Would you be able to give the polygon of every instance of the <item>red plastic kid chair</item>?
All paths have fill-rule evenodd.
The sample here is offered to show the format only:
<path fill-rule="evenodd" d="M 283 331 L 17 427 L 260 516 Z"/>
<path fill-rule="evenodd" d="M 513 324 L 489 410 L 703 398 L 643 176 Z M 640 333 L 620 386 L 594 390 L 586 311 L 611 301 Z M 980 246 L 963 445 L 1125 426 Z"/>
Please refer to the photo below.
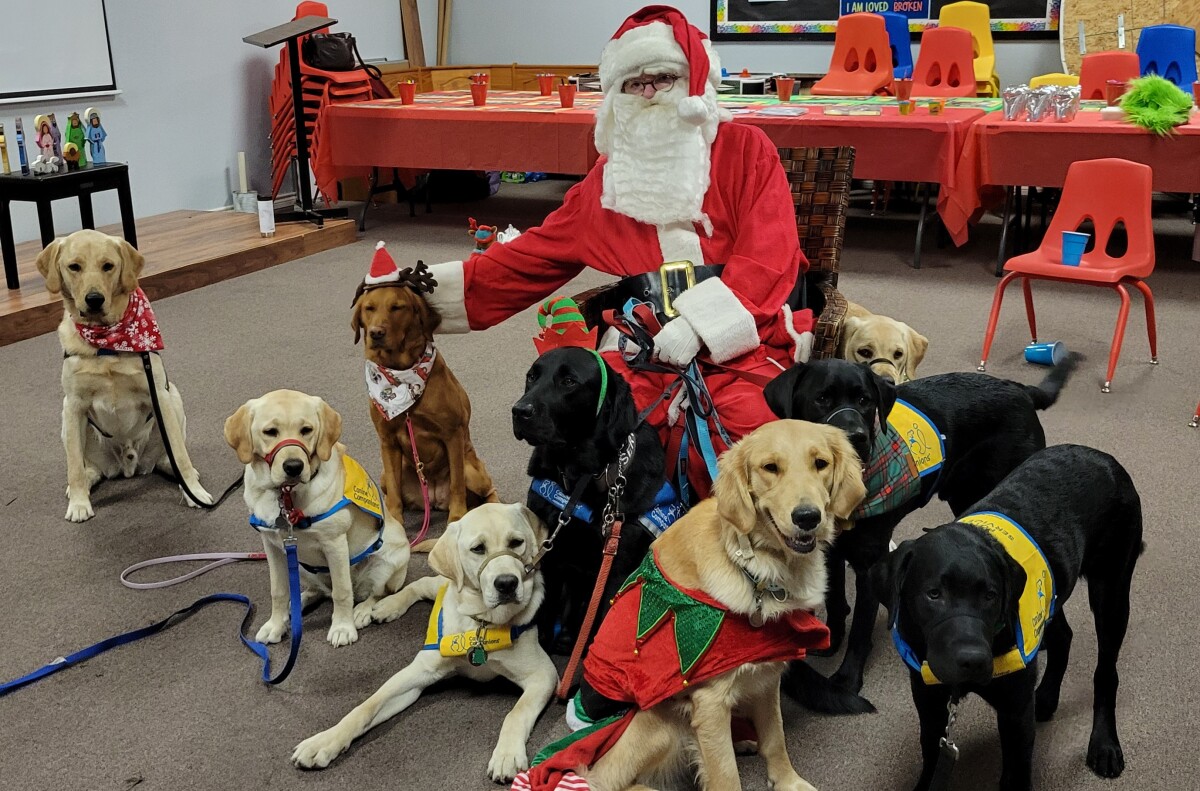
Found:
<path fill-rule="evenodd" d="M 842 16 L 837 23 L 834 48 L 828 73 L 811 88 L 812 95 L 837 96 L 869 96 L 874 94 L 891 92 L 893 84 L 892 54 L 884 18 L 876 14 L 860 12 Z"/>
<path fill-rule="evenodd" d="M 1120 50 L 1085 54 L 1081 60 L 1080 75 L 1081 99 L 1106 99 L 1106 84 L 1110 79 L 1125 82 L 1138 78 L 1140 74 L 1139 58 L 1134 52 Z"/>
<path fill-rule="evenodd" d="M 1027 316 L 1033 342 L 1038 342 L 1031 287 L 1031 280 L 1040 279 L 1112 288 L 1120 294 L 1121 302 L 1102 392 L 1109 392 L 1120 353 L 1130 306 L 1129 284 L 1138 289 L 1144 297 L 1151 363 L 1157 364 L 1157 344 L 1153 294 L 1144 280 L 1154 271 L 1155 257 L 1151 210 L 1152 169 L 1146 165 L 1116 158 L 1075 161 L 1069 167 L 1058 208 L 1037 251 L 1011 258 L 1004 266 L 1006 273 L 997 286 L 986 331 L 979 371 L 985 370 L 999 316 L 1004 290 L 1016 277 L 1022 280 Z M 1078 267 L 1062 264 L 1062 231 L 1075 231 L 1088 218 L 1093 222 L 1095 245 L 1085 252 Z M 1127 236 L 1127 251 L 1119 258 L 1110 257 L 1105 249 L 1117 223 L 1124 223 Z"/>
<path fill-rule="evenodd" d="M 912 92 L 913 97 L 972 97 L 976 95 L 973 40 L 970 32 L 962 28 L 940 27 L 926 29 L 922 34 L 918 56 L 914 70 Z"/>

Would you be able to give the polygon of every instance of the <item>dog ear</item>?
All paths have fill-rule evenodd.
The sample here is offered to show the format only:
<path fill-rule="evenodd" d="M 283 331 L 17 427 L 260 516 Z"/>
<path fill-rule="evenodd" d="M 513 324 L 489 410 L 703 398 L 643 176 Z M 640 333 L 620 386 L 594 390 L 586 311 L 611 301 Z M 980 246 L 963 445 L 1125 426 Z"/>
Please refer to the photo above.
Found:
<path fill-rule="evenodd" d="M 540 520 L 535 513 L 523 504 L 515 504 L 515 507 L 530 528 L 538 546 L 548 538 L 549 532 L 548 526 Z M 530 557 L 537 552 L 538 547 L 533 547 Z"/>
<path fill-rule="evenodd" d="M 352 314 L 351 327 L 354 332 L 354 344 L 357 345 L 360 339 L 362 330 L 361 314 L 362 310 L 358 297 L 361 294 L 357 294 L 352 308 Z"/>
<path fill-rule="evenodd" d="M 854 361 L 855 357 L 851 349 L 855 335 L 864 324 L 863 320 L 855 316 L 849 316 L 844 319 L 842 325 L 837 348 L 837 356 L 842 359 Z"/>
<path fill-rule="evenodd" d="M 1001 548 L 996 549 L 1002 558 L 1004 565 L 1004 577 L 1005 585 L 1002 595 L 1005 604 L 1004 617 L 1005 626 L 1014 630 L 1020 618 L 1020 602 L 1027 580 L 1027 574 L 1023 566 L 1019 563 L 1006 551 Z"/>
<path fill-rule="evenodd" d="M 122 239 L 118 241 L 118 246 L 121 251 L 122 264 L 119 281 L 121 287 L 125 293 L 132 293 L 137 289 L 139 279 L 144 267 L 144 256 L 126 240 Z"/>
<path fill-rule="evenodd" d="M 842 520 L 847 520 L 862 501 L 867 492 L 862 475 L 862 463 L 843 430 L 832 428 L 830 445 L 834 459 L 833 481 L 830 496 L 830 508 L 835 517 Z"/>
<path fill-rule="evenodd" d="M 752 494 L 745 457 L 747 444 L 743 441 L 737 443 L 723 454 L 718 461 L 718 475 L 712 491 L 718 502 L 718 512 L 721 518 L 735 527 L 740 533 L 749 534 L 755 527 L 758 517 Z"/>
<path fill-rule="evenodd" d="M 902 543 L 884 559 L 874 564 L 869 571 L 869 579 L 875 594 L 887 609 L 891 618 L 895 619 L 895 609 L 900 599 L 900 593 L 913 553 L 913 541 L 909 540 Z"/>
<path fill-rule="evenodd" d="M 342 418 L 339 413 L 330 406 L 322 399 L 317 399 L 320 403 L 321 420 L 320 418 L 320 431 L 316 447 L 316 453 L 321 461 L 328 461 L 332 453 L 333 448 L 340 438 L 342 426 Z"/>
<path fill-rule="evenodd" d="M 440 312 L 430 304 L 424 296 L 416 292 L 412 292 L 415 298 L 416 306 L 416 310 L 419 316 L 421 325 L 425 332 L 431 335 L 437 331 L 440 327 L 442 322 L 442 316 Z"/>
<path fill-rule="evenodd" d="M 58 265 L 58 256 L 63 244 L 63 238 L 56 238 L 40 252 L 36 260 L 36 265 L 39 272 L 44 277 L 46 289 L 51 293 L 58 294 L 62 289 L 62 280 Z"/>
<path fill-rule="evenodd" d="M 254 455 L 253 440 L 250 434 L 252 414 L 251 402 L 249 400 L 225 420 L 224 426 L 224 439 L 236 452 L 239 460 L 242 464 L 249 464 L 253 459 Z"/>
<path fill-rule="evenodd" d="M 877 396 L 877 415 L 880 423 L 886 420 L 894 405 L 897 397 L 896 385 L 875 373 L 863 364 L 867 376 L 872 380 Z"/>
<path fill-rule="evenodd" d="M 600 358 L 598 362 L 607 368 L 607 391 L 596 422 L 595 438 L 618 450 L 623 447 L 628 437 L 637 427 L 637 411 L 630 388 L 625 379 Z"/>
<path fill-rule="evenodd" d="M 451 522 L 447 526 L 441 537 L 438 538 L 427 558 L 430 568 L 436 573 L 451 580 L 457 589 L 461 589 L 464 582 L 464 571 L 460 561 L 458 547 L 458 539 L 461 529 L 459 522 Z"/>
<path fill-rule="evenodd" d="M 794 417 L 793 411 L 794 392 L 805 373 L 808 367 L 803 363 L 798 363 L 792 367 L 776 376 L 765 388 L 763 394 L 767 404 L 771 410 L 779 419 L 790 419 Z"/>
<path fill-rule="evenodd" d="M 917 367 L 923 360 L 928 348 L 928 339 L 906 324 L 905 326 L 908 342 L 908 371 L 910 378 Z"/>

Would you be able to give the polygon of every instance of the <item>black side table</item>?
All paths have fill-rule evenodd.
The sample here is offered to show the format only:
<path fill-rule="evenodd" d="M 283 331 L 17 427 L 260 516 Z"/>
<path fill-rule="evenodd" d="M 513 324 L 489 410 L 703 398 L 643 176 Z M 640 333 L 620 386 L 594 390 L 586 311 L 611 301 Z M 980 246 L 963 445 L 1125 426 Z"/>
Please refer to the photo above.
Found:
<path fill-rule="evenodd" d="M 0 176 L 0 244 L 8 289 L 19 289 L 19 282 L 10 208 L 10 201 L 36 202 L 43 247 L 55 239 L 51 202 L 55 200 L 74 197 L 78 199 L 82 226 L 88 229 L 95 229 L 91 197 L 92 193 L 113 189 L 117 190 L 124 236 L 131 245 L 137 246 L 136 234 L 127 164 L 121 163 L 92 164 L 75 171 L 64 171 L 52 174 L 23 176 L 18 173 Z"/>

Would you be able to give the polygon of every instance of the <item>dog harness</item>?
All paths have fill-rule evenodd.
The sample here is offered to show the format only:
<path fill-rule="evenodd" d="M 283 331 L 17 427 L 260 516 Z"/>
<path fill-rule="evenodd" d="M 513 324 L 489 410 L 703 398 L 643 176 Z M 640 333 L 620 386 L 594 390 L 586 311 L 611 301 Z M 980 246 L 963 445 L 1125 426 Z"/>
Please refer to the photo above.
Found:
<path fill-rule="evenodd" d="M 82 339 L 98 350 L 98 354 L 122 352 L 148 352 L 159 351 L 165 348 L 160 329 L 150 303 L 140 286 L 130 294 L 127 307 L 120 320 L 114 324 L 99 326 L 76 323 L 76 330 Z"/>
<path fill-rule="evenodd" d="M 472 652 L 481 650 L 486 654 L 511 648 L 522 634 L 536 627 L 536 621 L 521 625 L 511 626 L 487 626 L 480 629 L 445 635 L 443 619 L 443 605 L 449 582 L 441 586 L 436 596 L 427 627 L 425 642 L 421 650 L 438 650 L 441 656 L 452 658 L 472 656 L 472 664 L 477 666 L 483 662 L 474 661 Z"/>
<path fill-rule="evenodd" d="M 413 407 L 422 396 L 431 370 L 437 356 L 436 348 L 431 340 L 413 368 L 400 370 L 387 368 L 369 360 L 365 361 L 365 380 L 370 399 L 375 407 L 386 418 L 390 420 L 404 413 Z"/>
<path fill-rule="evenodd" d="M 868 495 L 852 515 L 855 520 L 886 513 L 918 496 L 924 478 L 940 471 L 945 461 L 944 436 L 924 413 L 903 400 L 897 399 L 883 427 L 876 432 L 871 458 L 864 475 Z M 936 485 L 930 489 L 921 505 L 926 504 L 936 491 Z"/>
<path fill-rule="evenodd" d="M 671 483 L 666 480 L 656 495 L 653 506 L 638 517 L 638 521 L 655 539 L 659 536 L 685 513 L 686 509 Z M 566 508 L 569 498 L 564 489 L 552 480 L 543 478 L 532 479 L 530 491 L 560 511 Z M 575 505 L 572 516 L 580 521 L 591 524 L 594 514 L 590 507 L 581 502 Z"/>
<path fill-rule="evenodd" d="M 365 549 L 350 559 L 351 566 L 361 563 L 382 547 L 384 526 L 383 506 L 378 487 L 365 470 L 356 460 L 347 455 L 343 455 L 345 478 L 342 498 L 328 510 L 318 515 L 301 515 L 291 526 L 296 530 L 304 530 L 332 516 L 348 506 L 354 505 L 377 520 L 378 532 L 375 540 Z M 249 523 L 257 532 L 279 529 L 281 520 L 285 525 L 288 520 L 282 510 L 274 523 L 267 522 L 253 513 L 249 516 Z M 314 574 L 328 573 L 329 567 L 312 565 L 301 562 L 302 567 Z M 284 444 L 280 443 L 272 451 L 271 455 Z M 290 444 L 298 444 L 303 447 L 302 443 L 293 440 Z"/>
<path fill-rule="evenodd" d="M 998 541 L 1007 553 L 1026 571 L 1026 582 L 1019 601 L 1019 615 L 1016 627 L 1016 640 L 1013 648 L 993 659 L 993 678 L 1023 670 L 1032 663 L 1040 648 L 1046 627 L 1056 612 L 1056 591 L 1052 573 L 1045 555 L 1031 536 L 1014 520 L 997 512 L 980 512 L 961 517 L 957 521 L 980 529 Z M 941 683 L 925 661 L 919 658 L 900 633 L 894 618 L 891 628 L 893 640 L 902 659 L 913 670 L 919 673 L 926 684 L 937 684 Z"/>

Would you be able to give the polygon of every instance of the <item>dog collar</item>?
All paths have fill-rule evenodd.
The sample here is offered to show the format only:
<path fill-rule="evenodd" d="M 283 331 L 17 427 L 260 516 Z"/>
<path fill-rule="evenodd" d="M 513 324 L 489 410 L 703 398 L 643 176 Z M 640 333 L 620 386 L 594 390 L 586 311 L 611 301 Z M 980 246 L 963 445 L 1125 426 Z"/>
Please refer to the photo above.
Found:
<path fill-rule="evenodd" d="M 75 323 L 77 332 L 82 339 L 94 348 L 111 353 L 120 352 L 143 352 L 160 351 L 165 348 L 161 331 L 149 301 L 140 286 L 129 294 L 128 305 L 121 318 L 113 325 L 91 325 Z"/>

